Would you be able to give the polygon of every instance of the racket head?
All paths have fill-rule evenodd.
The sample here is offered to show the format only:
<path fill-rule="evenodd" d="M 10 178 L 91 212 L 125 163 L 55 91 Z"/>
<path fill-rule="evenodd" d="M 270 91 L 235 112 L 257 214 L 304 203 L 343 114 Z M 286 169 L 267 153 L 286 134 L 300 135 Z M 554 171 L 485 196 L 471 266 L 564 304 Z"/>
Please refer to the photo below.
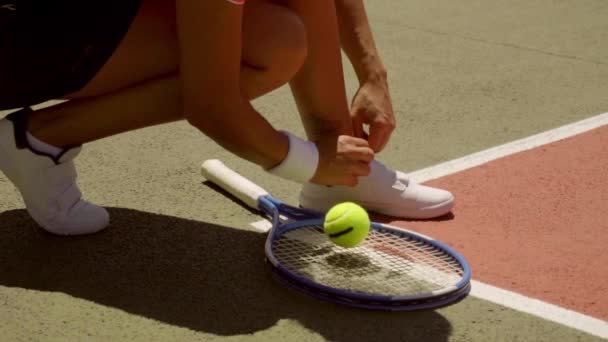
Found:
<path fill-rule="evenodd" d="M 275 275 L 287 285 L 319 299 L 360 308 L 379 310 L 415 310 L 436 308 L 452 304 L 466 297 L 470 290 L 471 271 L 467 261 L 458 253 L 447 245 L 422 234 L 372 221 L 369 235 L 361 245 L 351 248 L 337 246 L 327 238 L 323 231 L 323 216 L 319 213 L 289 206 L 268 195 L 259 200 L 261 209 L 272 217 L 273 227 L 268 235 L 265 246 L 266 257 Z"/>
<path fill-rule="evenodd" d="M 203 176 L 220 186 L 252 208 L 262 211 L 271 219 L 273 224 L 265 244 L 266 256 L 274 273 L 285 283 L 312 296 L 328 301 L 355 307 L 378 310 L 411 310 L 436 308 L 454 303 L 466 296 L 470 290 L 470 269 L 465 259 L 447 245 L 415 232 L 378 223 L 372 223 L 370 234 L 363 244 L 352 249 L 347 249 L 334 245 L 323 233 L 323 214 L 287 205 L 272 197 L 268 192 L 226 166 L 221 161 L 212 159 L 204 162 L 201 169 Z M 425 274 L 432 273 L 437 274 L 439 278 L 444 278 L 443 273 L 453 274 L 442 285 L 416 292 L 409 290 L 405 291 L 366 290 L 346 289 L 339 284 L 328 284 L 304 272 L 299 271 L 288 263 L 286 258 L 277 252 L 285 250 L 297 259 L 308 256 L 325 258 L 346 252 L 355 255 L 355 265 L 341 274 L 363 278 L 367 266 L 372 265 L 389 272 L 384 275 L 390 276 L 403 275 L 398 272 L 391 274 L 382 259 L 407 259 L 400 249 L 407 250 L 408 244 L 416 244 L 420 247 L 416 253 L 427 254 L 438 260 L 447 260 L 451 266 L 448 271 L 438 268 L 438 273 L 433 266 L 406 266 L 419 272 L 418 276 L 425 280 Z M 356 258 L 356 250 L 367 248 L 376 235 L 383 234 L 390 237 L 385 243 L 381 243 L 371 255 L 381 253 L 379 257 L 372 258 L 377 264 L 369 262 L 365 265 L 367 255 L 363 254 L 364 258 Z M 277 241 L 284 241 L 286 237 L 296 241 L 301 245 L 301 239 L 317 239 L 307 242 L 307 251 L 293 247 L 277 248 Z M 372 288 L 381 287 L 386 279 L 376 279 L 370 283 Z M 344 258 L 337 256 L 338 266 L 343 267 Z M 298 239 L 290 238 L 293 233 L 300 234 Z M 317 260 L 319 265 L 323 265 L 323 260 Z M 398 271 L 404 270 L 397 267 L 391 266 Z M 346 261 L 353 257 L 346 256 Z"/>

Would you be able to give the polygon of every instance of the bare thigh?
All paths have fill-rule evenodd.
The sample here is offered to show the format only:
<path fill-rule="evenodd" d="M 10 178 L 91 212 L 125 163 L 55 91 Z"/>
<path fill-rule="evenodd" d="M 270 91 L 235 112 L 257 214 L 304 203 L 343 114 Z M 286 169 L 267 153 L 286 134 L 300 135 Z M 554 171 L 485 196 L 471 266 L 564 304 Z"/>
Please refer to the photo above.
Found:
<path fill-rule="evenodd" d="M 155 79 L 178 73 L 179 67 L 179 50 L 176 27 L 175 0 L 144 0 L 141 7 L 128 32 L 112 56 L 96 76 L 80 91 L 70 95 L 66 98 L 78 98 L 102 95 L 146 81 Z M 250 0 L 245 7 L 243 23 L 243 64 L 258 70 L 265 70 L 273 68 L 286 69 L 280 64 L 291 63 L 297 64 L 303 61 L 284 58 L 295 51 L 295 55 L 301 55 L 306 44 L 305 32 L 299 17 L 289 9 L 270 0 Z"/>

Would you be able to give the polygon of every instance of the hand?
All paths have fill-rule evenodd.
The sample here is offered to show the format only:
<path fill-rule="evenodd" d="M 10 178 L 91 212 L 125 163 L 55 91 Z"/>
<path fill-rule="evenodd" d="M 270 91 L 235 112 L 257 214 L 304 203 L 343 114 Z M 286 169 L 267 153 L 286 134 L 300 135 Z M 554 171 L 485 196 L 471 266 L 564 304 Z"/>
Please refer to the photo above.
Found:
<path fill-rule="evenodd" d="M 358 177 L 370 175 L 370 163 L 374 158 L 374 152 L 369 146 L 366 140 L 346 135 L 334 136 L 322 137 L 316 142 L 319 153 L 319 163 L 317 171 L 311 181 L 314 183 L 326 185 L 337 185 L 354 186 L 358 184 Z"/>
<path fill-rule="evenodd" d="M 356 137 L 363 138 L 367 140 L 371 148 L 377 153 L 381 151 L 386 146 L 395 127 L 395 119 L 388 87 L 386 81 L 371 81 L 363 84 L 358 90 L 353 99 L 351 110 L 351 116 L 353 124 L 353 129 Z M 369 134 L 366 133 L 363 126 L 365 124 L 369 125 Z"/>

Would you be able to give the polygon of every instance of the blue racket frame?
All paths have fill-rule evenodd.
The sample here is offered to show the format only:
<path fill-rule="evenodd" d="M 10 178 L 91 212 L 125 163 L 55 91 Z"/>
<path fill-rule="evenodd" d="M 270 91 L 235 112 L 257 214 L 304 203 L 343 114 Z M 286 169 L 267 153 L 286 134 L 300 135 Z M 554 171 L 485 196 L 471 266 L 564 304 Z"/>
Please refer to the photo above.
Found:
<path fill-rule="evenodd" d="M 388 231 L 393 234 L 423 242 L 449 254 L 459 262 L 463 271 L 462 279 L 452 287 L 444 290 L 427 295 L 407 296 L 391 296 L 373 295 L 342 290 L 326 286 L 291 271 L 279 263 L 272 253 L 272 246 L 277 237 L 284 233 L 305 226 L 323 226 L 323 214 L 318 212 L 294 207 L 286 204 L 270 195 L 259 197 L 258 202 L 259 209 L 268 215 L 272 221 L 272 227 L 265 244 L 265 256 L 272 266 L 273 272 L 284 283 L 309 295 L 325 301 L 366 309 L 395 311 L 433 309 L 456 303 L 466 297 L 470 291 L 471 270 L 467 262 L 462 256 L 449 246 L 430 237 L 403 229 L 397 229 L 372 221 L 372 228 L 379 231 Z M 288 220 L 282 220 L 281 216 L 285 216 Z"/>

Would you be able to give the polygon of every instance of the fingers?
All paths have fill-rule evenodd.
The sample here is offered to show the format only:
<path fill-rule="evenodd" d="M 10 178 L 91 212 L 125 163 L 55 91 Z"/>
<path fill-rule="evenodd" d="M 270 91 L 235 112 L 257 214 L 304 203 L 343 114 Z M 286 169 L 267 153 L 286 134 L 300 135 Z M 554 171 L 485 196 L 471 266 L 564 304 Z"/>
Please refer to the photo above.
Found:
<path fill-rule="evenodd" d="M 373 115 L 369 112 L 361 110 L 358 110 L 352 117 L 354 136 L 359 138 L 366 139 L 368 142 L 370 147 L 376 152 L 380 152 L 387 144 L 390 139 L 390 137 L 395 128 L 394 120 L 390 120 L 390 116 L 384 115 L 380 115 L 377 113 Z M 369 123 L 369 134 L 365 132 L 364 125 Z"/>
<path fill-rule="evenodd" d="M 363 138 L 350 137 L 349 142 L 353 144 L 354 146 L 359 147 L 369 148 L 369 143 L 367 139 Z"/>
<path fill-rule="evenodd" d="M 347 180 L 347 185 L 354 186 L 358 184 L 358 177 L 368 176 L 371 171 L 370 163 L 375 159 L 375 153 L 369 146 L 366 140 L 357 138 L 352 139 L 353 145 L 345 155 L 350 160 L 347 172 L 350 176 Z"/>
<path fill-rule="evenodd" d="M 342 178 L 340 182 L 341 184 L 336 185 L 352 186 L 356 186 L 359 181 L 359 177 L 365 177 L 369 175 L 371 171 L 370 163 L 361 162 L 356 163 L 352 163 L 348 171 L 348 176 Z"/>
<path fill-rule="evenodd" d="M 353 174 L 358 177 L 362 177 L 367 176 L 370 174 L 371 170 L 370 163 L 366 162 L 359 162 L 353 166 Z"/>
<path fill-rule="evenodd" d="M 343 180 L 341 184 L 335 184 L 338 185 L 354 187 L 358 184 L 358 177 L 354 176 L 352 176 Z"/>
<path fill-rule="evenodd" d="M 341 178 L 335 185 L 350 186 L 356 186 L 359 182 L 359 177 L 364 177 L 369 175 L 371 171 L 370 164 L 365 162 L 358 162 L 350 165 L 347 171 L 347 176 Z"/>
<path fill-rule="evenodd" d="M 362 138 L 355 137 L 344 135 L 343 135 L 339 137 L 337 142 L 338 146 L 338 152 L 343 151 L 349 151 L 354 148 L 358 148 L 360 147 L 364 148 L 368 148 L 369 144 L 367 140 Z"/>
<path fill-rule="evenodd" d="M 359 138 L 366 139 L 368 138 L 368 134 L 365 131 L 363 127 L 364 123 L 361 116 L 354 116 L 352 121 L 353 125 L 353 128 L 354 136 Z"/>
<path fill-rule="evenodd" d="M 369 142 L 371 147 L 375 152 L 379 152 L 386 146 L 395 127 L 395 119 L 388 88 L 385 86 L 372 83 L 373 84 L 364 84 L 357 93 L 353 101 L 352 111 L 351 115 L 355 132 L 357 137 L 366 138 Z M 365 134 L 364 124 L 369 124 L 369 133 Z"/>
<path fill-rule="evenodd" d="M 394 126 L 386 124 L 371 124 L 370 127 L 370 133 L 368 138 L 368 142 L 370 147 L 373 151 L 377 153 L 381 151 L 387 144 L 394 129 Z"/>
<path fill-rule="evenodd" d="M 319 184 L 331 185 L 354 186 L 358 184 L 358 178 L 364 176 L 368 176 L 371 170 L 370 163 L 375 159 L 375 153 L 369 146 L 367 140 L 346 135 L 342 135 L 338 137 L 327 137 L 317 142 L 317 147 L 319 148 L 320 158 L 319 166 L 316 174 L 312 181 Z"/>
<path fill-rule="evenodd" d="M 357 148 L 353 148 L 349 155 L 352 160 L 359 161 L 368 164 L 372 161 L 373 161 L 375 157 L 375 153 L 374 152 L 371 148 L 367 147 L 355 147 Z"/>
<path fill-rule="evenodd" d="M 375 154 L 372 148 L 370 148 L 368 141 L 364 139 L 360 138 L 346 136 L 342 136 L 339 140 L 339 144 L 341 145 L 338 149 L 339 152 L 343 154 L 349 159 L 354 161 L 358 161 L 362 162 L 369 163 L 375 158 Z"/>

